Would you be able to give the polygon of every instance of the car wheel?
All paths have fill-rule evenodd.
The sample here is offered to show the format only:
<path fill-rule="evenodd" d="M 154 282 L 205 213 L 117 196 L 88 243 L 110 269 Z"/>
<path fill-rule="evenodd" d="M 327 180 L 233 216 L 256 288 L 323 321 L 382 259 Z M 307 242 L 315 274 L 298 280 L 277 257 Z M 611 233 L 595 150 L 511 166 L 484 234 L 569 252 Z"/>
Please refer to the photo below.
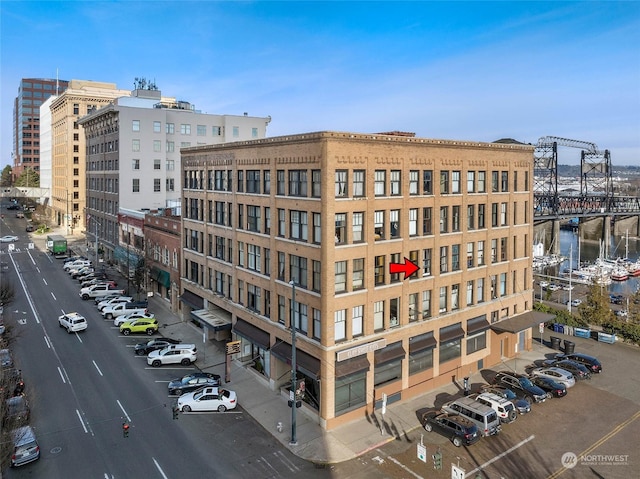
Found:
<path fill-rule="evenodd" d="M 113 315 L 110 313 L 109 312 L 106 316 L 106 318 L 110 320 L 113 319 Z"/>
<path fill-rule="evenodd" d="M 139 356 L 145 355 L 143 354 L 145 353 L 144 350 L 138 350 L 134 352 L 136 353 L 135 354 Z"/>
<path fill-rule="evenodd" d="M 459 447 L 462 445 L 462 440 L 458 437 L 454 437 L 452 443 L 453 441 L 454 446 Z"/>
<path fill-rule="evenodd" d="M 122 331 L 123 335 L 128 336 L 130 334 L 130 330 L 129 329 L 125 329 Z"/>
<path fill-rule="evenodd" d="M 176 390 L 170 390 L 169 393 L 170 396 L 175 396 L 179 395 L 178 391 Z"/>
<path fill-rule="evenodd" d="M 59 321 L 59 327 L 62 328 L 63 328 L 62 322 L 61 324 Z"/>
<path fill-rule="evenodd" d="M 227 408 L 223 405 L 219 405 L 218 408 L 218 412 L 225 412 Z"/>
<path fill-rule="evenodd" d="M 152 362 L 152 366 L 155 367 L 160 367 L 161 365 L 161 361 L 157 360 L 155 360 Z"/>
<path fill-rule="evenodd" d="M 431 432 L 433 429 L 432 425 L 429 423 L 425 423 L 424 428 L 427 432 Z"/>
<path fill-rule="evenodd" d="M 181 363 L 184 366 L 188 366 L 190 364 L 190 360 L 186 358 L 182 360 Z"/>
<path fill-rule="evenodd" d="M 508 415 L 508 418 L 510 422 L 512 422 L 516 420 L 517 416 L 517 414 L 515 410 L 511 410 Z"/>
<path fill-rule="evenodd" d="M 89 295 L 85 294 L 82 296 L 83 301 L 84 300 L 88 300 L 89 299 Z"/>
<path fill-rule="evenodd" d="M 155 330 L 151 328 L 150 328 L 146 330 L 147 335 L 150 336 L 154 334 Z"/>
<path fill-rule="evenodd" d="M 67 328 L 67 333 L 70 334 L 73 332 L 70 328 Z"/>
<path fill-rule="evenodd" d="M 191 412 L 191 407 L 187 405 L 184 405 L 182 409 L 183 412 Z"/>

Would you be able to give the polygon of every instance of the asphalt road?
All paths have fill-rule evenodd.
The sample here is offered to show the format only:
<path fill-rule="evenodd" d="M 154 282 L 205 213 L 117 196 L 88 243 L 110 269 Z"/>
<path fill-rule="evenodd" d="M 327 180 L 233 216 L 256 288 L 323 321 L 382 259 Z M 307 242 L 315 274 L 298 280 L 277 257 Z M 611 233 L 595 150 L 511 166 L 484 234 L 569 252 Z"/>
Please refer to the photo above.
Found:
<path fill-rule="evenodd" d="M 144 357 L 135 357 L 132 346 L 149 338 L 145 335 L 134 337 L 122 337 L 111 321 L 104 321 L 92 301 L 82 301 L 78 296 L 79 285 L 62 270 L 62 262 L 36 249 L 29 249 L 27 236 L 13 220 L 5 218 L 2 224 L 2 233 L 20 235 L 13 252 L 7 253 L 8 245 L 2 244 L 2 261 L 9 263 L 9 270 L 1 273 L 9 277 L 16 290 L 15 302 L 5 309 L 5 323 L 12 326 L 13 339 L 11 346 L 17 366 L 22 370 L 32 411 L 31 424 L 35 430 L 41 447 L 41 460 L 3 473 L 5 477 L 78 478 L 154 478 L 215 477 L 244 478 L 329 477 L 329 471 L 320 470 L 293 455 L 242 410 L 241 405 L 236 411 L 224 413 L 182 414 L 174 421 L 171 410 L 174 399 L 167 396 L 167 381 L 193 371 L 191 367 L 175 367 L 149 368 Z M 86 331 L 69 334 L 58 326 L 57 317 L 64 312 L 76 311 L 85 316 L 90 324 Z M 129 437 L 123 437 L 122 422 L 130 424 Z"/>

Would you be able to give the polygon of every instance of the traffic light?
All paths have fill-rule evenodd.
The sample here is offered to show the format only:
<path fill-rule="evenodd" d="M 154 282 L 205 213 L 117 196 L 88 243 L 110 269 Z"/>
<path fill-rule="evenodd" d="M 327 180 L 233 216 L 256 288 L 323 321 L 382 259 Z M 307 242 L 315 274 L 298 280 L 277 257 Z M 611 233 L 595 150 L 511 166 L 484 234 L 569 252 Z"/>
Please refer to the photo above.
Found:
<path fill-rule="evenodd" d="M 436 452 L 436 453 L 432 455 L 434 467 L 434 469 L 439 470 L 443 469 L 442 468 L 442 455 L 440 452 Z"/>
<path fill-rule="evenodd" d="M 129 429 L 130 427 L 128 423 L 126 422 L 125 421 L 122 425 L 123 433 L 123 437 L 126 438 L 128 437 L 129 433 Z"/>
<path fill-rule="evenodd" d="M 174 420 L 178 420 L 179 418 L 179 410 L 177 404 L 173 406 L 172 410 L 173 414 L 173 418 Z"/>

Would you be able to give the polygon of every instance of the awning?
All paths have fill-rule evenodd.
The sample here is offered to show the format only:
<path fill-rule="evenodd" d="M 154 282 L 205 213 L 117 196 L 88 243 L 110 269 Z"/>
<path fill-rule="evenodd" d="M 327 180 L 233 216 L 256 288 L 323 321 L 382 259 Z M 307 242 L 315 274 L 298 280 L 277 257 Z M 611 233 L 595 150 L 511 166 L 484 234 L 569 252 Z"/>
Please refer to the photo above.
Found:
<path fill-rule="evenodd" d="M 409 340 L 409 352 L 410 354 L 429 349 L 435 348 L 437 344 L 432 331 L 418 336 L 412 337 Z"/>
<path fill-rule="evenodd" d="M 439 341 L 441 345 L 447 342 L 450 342 L 461 338 L 465 336 L 465 332 L 462 328 L 460 323 L 456 323 L 456 324 L 439 329 Z"/>
<path fill-rule="evenodd" d="M 168 288 L 170 287 L 170 273 L 161 269 L 157 267 L 153 266 L 150 271 L 150 275 L 151 279 Z"/>
<path fill-rule="evenodd" d="M 270 345 L 270 334 L 259 328 L 241 319 L 238 319 L 233 327 L 233 332 L 241 336 L 264 349 L 269 349 Z"/>
<path fill-rule="evenodd" d="M 191 310 L 191 317 L 203 326 L 215 331 L 226 330 L 230 330 L 232 326 L 232 318 L 230 314 L 220 309 L 211 310 L 205 309 L 199 310 Z"/>
<path fill-rule="evenodd" d="M 374 364 L 377 365 L 389 362 L 390 361 L 405 357 L 406 353 L 402 346 L 402 342 L 398 341 L 389 345 L 382 349 L 378 350 L 374 352 Z"/>
<path fill-rule="evenodd" d="M 535 311 L 530 311 L 495 323 L 490 326 L 494 331 L 516 333 L 538 325 L 540 323 L 544 323 L 554 319 L 556 315 Z"/>
<path fill-rule="evenodd" d="M 298 369 L 305 374 L 315 379 L 319 379 L 320 375 L 320 370 L 321 364 L 319 360 L 307 353 L 297 348 L 296 351 L 296 369 Z M 271 349 L 271 354 L 284 361 L 290 365 L 292 358 L 292 349 L 291 344 L 284 342 L 277 342 Z"/>
<path fill-rule="evenodd" d="M 486 314 L 478 317 L 471 319 L 467 321 L 467 335 L 471 335 L 482 331 L 490 328 L 490 325 L 486 318 Z"/>
<path fill-rule="evenodd" d="M 368 370 L 370 366 L 370 364 L 365 354 L 356 357 L 335 363 L 335 377 L 338 378 L 344 377 L 355 373 Z"/>
<path fill-rule="evenodd" d="M 184 290 L 184 291 L 180 297 L 180 301 L 184 302 L 186 304 L 194 309 L 198 310 L 204 308 L 204 302 L 203 298 L 188 290 Z"/>

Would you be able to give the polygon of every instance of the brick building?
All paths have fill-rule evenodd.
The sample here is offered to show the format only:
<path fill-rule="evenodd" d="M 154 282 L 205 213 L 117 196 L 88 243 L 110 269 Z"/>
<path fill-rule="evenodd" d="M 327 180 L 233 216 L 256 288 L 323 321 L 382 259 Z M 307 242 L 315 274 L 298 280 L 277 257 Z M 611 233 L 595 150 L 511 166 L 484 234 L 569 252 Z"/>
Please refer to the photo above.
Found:
<path fill-rule="evenodd" d="M 303 410 L 329 429 L 380 408 L 383 393 L 392 402 L 407 399 L 463 377 L 531 347 L 532 326 L 545 318 L 532 311 L 532 147 L 524 145 L 435 140 L 391 133 L 375 134 L 320 132 L 182 149 L 183 224 L 182 305 L 184 317 L 215 331 L 232 329 L 233 337 L 241 341 L 240 358 L 255 367 L 257 380 L 264 380 L 288 397 L 291 356 L 291 323 L 297 328 L 297 376 L 305 381 Z M 391 265 L 404 263 L 405 258 L 419 267 L 408 279 Z M 210 311 L 217 322 L 211 324 L 202 312 Z"/>

